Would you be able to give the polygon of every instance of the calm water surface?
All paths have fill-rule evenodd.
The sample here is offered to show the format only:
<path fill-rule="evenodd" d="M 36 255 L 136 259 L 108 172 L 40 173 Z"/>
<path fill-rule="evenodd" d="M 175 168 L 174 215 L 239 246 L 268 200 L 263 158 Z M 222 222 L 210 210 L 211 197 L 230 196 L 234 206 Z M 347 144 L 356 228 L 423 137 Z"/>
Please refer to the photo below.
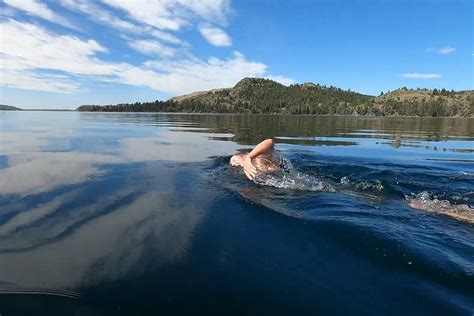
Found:
<path fill-rule="evenodd" d="M 182 115 L 117 113 L 29 112 L 0 112 L 0 315 L 115 315 L 166 314 L 240 315 L 390 314 L 399 315 L 473 315 L 474 308 L 474 119 L 452 119 L 215 115 Z M 263 138 L 274 137 L 278 154 L 289 162 L 291 170 L 253 183 L 227 164 L 230 155 L 238 150 L 248 150 Z"/>

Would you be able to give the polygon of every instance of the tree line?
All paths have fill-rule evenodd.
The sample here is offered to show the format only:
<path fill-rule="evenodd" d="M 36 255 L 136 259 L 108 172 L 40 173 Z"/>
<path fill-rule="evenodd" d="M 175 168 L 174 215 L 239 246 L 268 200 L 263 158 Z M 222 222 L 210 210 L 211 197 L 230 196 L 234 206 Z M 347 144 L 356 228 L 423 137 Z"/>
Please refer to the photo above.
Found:
<path fill-rule="evenodd" d="M 83 105 L 76 110 L 81 111 L 128 112 L 171 112 L 194 113 L 237 113 L 260 114 L 298 114 L 321 115 L 364 115 L 387 116 L 453 116 L 474 117 L 474 96 L 472 92 L 466 100 L 456 97 L 463 92 L 453 92 L 445 90 L 433 90 L 430 98 L 423 98 L 401 101 L 397 98 L 383 97 L 374 97 L 330 86 L 310 84 L 295 84 L 288 87 L 267 79 L 246 78 L 232 88 L 206 92 L 200 95 L 186 98 L 178 102 L 172 99 L 164 101 L 140 102 L 101 106 L 95 105 Z"/>

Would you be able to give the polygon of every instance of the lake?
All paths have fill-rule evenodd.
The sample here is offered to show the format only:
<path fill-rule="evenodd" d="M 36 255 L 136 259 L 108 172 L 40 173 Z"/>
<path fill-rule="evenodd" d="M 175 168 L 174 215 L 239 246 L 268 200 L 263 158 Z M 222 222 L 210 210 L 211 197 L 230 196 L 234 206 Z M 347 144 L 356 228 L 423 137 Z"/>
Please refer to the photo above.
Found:
<path fill-rule="evenodd" d="M 474 119 L 448 118 L 408 118 L 158 114 L 154 113 L 105 113 L 0 111 L 0 315 L 134 315 L 145 314 L 260 315 L 314 315 L 318 314 L 473 315 L 474 305 Z M 229 167 L 228 161 L 233 152 L 249 150 L 264 138 L 274 138 L 278 155 L 291 166 L 288 171 L 254 182 L 248 181 L 240 170 Z"/>

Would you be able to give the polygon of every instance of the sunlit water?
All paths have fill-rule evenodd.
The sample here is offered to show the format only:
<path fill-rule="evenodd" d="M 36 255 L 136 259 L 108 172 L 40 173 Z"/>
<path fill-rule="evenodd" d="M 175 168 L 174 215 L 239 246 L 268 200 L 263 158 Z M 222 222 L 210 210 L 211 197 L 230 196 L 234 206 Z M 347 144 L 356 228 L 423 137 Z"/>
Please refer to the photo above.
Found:
<path fill-rule="evenodd" d="M 96 315 L 181 314 L 221 315 L 412 314 L 473 315 L 474 308 L 474 119 L 454 119 L 212 115 L 49 112 L 0 112 L 0 314 Z M 230 155 L 239 150 L 245 151 L 268 136 L 274 138 L 278 155 L 288 164 L 284 171 L 258 178 L 256 182 L 248 181 L 240 171 L 227 165 Z"/>

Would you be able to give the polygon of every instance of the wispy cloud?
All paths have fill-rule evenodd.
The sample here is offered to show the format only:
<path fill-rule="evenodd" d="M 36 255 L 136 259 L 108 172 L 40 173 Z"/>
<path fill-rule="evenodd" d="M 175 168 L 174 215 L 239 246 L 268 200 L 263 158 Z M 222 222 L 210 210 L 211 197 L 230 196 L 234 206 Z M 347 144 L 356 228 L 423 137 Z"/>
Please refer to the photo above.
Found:
<path fill-rule="evenodd" d="M 295 80 L 291 78 L 286 77 L 277 75 L 278 76 L 269 75 L 264 77 L 267 79 L 269 79 L 280 83 L 287 86 L 295 83 Z"/>
<path fill-rule="evenodd" d="M 3 41 L 0 47 L 1 52 L 2 66 L 8 69 L 45 69 L 56 70 L 79 74 L 110 74 L 112 71 L 109 66 L 92 57 L 98 52 L 107 52 L 107 49 L 93 40 L 82 40 L 76 37 L 67 35 L 56 35 L 39 26 L 10 19 L 6 21 L 1 22 L 0 26 L 3 32 Z"/>
<path fill-rule="evenodd" d="M 9 5 L 33 15 L 40 17 L 47 20 L 52 20 L 55 16 L 52 10 L 49 9 L 47 5 L 36 0 L 4 0 L 5 3 Z"/>
<path fill-rule="evenodd" d="M 61 77 L 45 73 L 44 70 L 58 71 L 82 75 L 110 75 L 114 71 L 111 67 L 94 58 L 95 53 L 108 51 L 93 40 L 84 41 L 72 36 L 54 35 L 42 28 L 33 24 L 25 23 L 10 19 L 0 23 L 3 35 L 0 51 L 0 60 L 2 67 L 2 76 L 0 76 L 0 83 L 7 86 L 25 89 L 30 89 L 54 92 L 70 93 L 79 91 L 79 86 L 69 76 Z"/>
<path fill-rule="evenodd" d="M 225 31 L 220 28 L 205 24 L 205 25 L 200 25 L 199 30 L 202 36 L 212 45 L 220 47 L 230 46 L 233 44 L 232 43 L 231 39 Z"/>
<path fill-rule="evenodd" d="M 213 22 L 221 24 L 225 24 L 227 14 L 230 9 L 230 2 L 226 0 L 194 1 L 190 0 L 147 1 L 146 0 L 136 1 L 110 0 L 100 0 L 111 7 L 119 9 L 126 13 L 130 18 L 135 20 L 140 23 L 147 24 L 162 30 L 170 30 L 175 31 L 179 30 L 182 26 L 190 24 L 190 17 L 197 16 L 209 22 Z"/>
<path fill-rule="evenodd" d="M 233 57 L 226 59 L 220 59 L 212 57 L 205 61 L 197 59 L 190 59 L 174 61 L 162 61 L 164 60 L 146 62 L 145 65 L 150 71 L 147 78 L 145 73 L 139 73 L 135 74 L 132 72 L 123 74 L 133 81 L 137 81 L 142 80 L 146 83 L 151 81 L 157 90 L 166 91 L 174 95 L 215 88 L 228 87 L 235 85 L 242 77 L 246 77 L 265 76 L 267 67 L 265 64 L 258 62 L 248 60 L 242 53 L 234 52 Z M 158 72 L 159 78 L 156 77 Z"/>
<path fill-rule="evenodd" d="M 62 78 L 55 76 L 51 76 L 47 74 L 42 74 L 41 72 L 27 71 L 3 70 L 0 79 L 0 85 L 22 89 L 43 91 L 61 93 L 75 93 L 80 91 L 80 85 L 69 78 Z"/>
<path fill-rule="evenodd" d="M 157 29 L 149 28 L 147 30 L 146 28 L 146 33 L 160 40 L 173 44 L 182 45 L 186 44 L 185 42 L 174 35 L 168 32 L 165 32 Z"/>
<path fill-rule="evenodd" d="M 158 41 L 152 40 L 135 40 L 128 43 L 130 47 L 141 53 L 149 55 L 156 55 L 164 57 L 172 57 L 177 52 L 174 48 L 164 45 Z"/>
<path fill-rule="evenodd" d="M 65 26 L 69 28 L 78 29 L 75 26 L 64 18 L 56 14 L 45 4 L 37 0 L 4 0 L 4 3 L 18 10 L 25 12 L 30 15 L 38 17 L 49 21 L 58 24 Z"/>
<path fill-rule="evenodd" d="M 444 55 L 450 54 L 456 51 L 456 48 L 449 46 L 443 46 L 445 47 L 432 48 L 428 48 L 424 51 L 427 53 L 434 53 Z"/>
<path fill-rule="evenodd" d="M 130 21 L 117 17 L 114 13 L 95 2 L 88 0 L 60 0 L 61 5 L 68 9 L 85 14 L 91 19 L 91 21 L 105 25 L 134 36 L 152 37 L 171 44 L 178 45 L 185 45 L 185 42 L 169 32 L 164 31 L 148 25 L 144 25 L 137 21 Z M 133 45 L 131 42 L 129 45 Z"/>
<path fill-rule="evenodd" d="M 0 47 L 0 62 L 2 66 L 1 84 L 13 87 L 67 93 L 77 92 L 80 87 L 76 82 L 77 76 L 86 77 L 91 80 L 114 82 L 137 86 L 143 86 L 172 95 L 180 94 L 219 87 L 230 87 L 243 77 L 250 76 L 267 76 L 265 64 L 247 59 L 243 54 L 235 52 L 232 57 L 225 59 L 220 59 L 212 57 L 205 61 L 193 57 L 177 60 L 158 59 L 146 62 L 141 65 L 135 65 L 123 62 L 110 62 L 100 59 L 96 54 L 109 52 L 106 48 L 94 40 L 86 40 L 68 35 L 61 35 L 50 32 L 40 26 L 10 19 L 0 23 L 0 27 L 4 33 L 3 43 Z M 172 55 L 173 49 L 156 42 L 146 41 L 131 41 L 136 44 L 134 48 L 150 54 L 167 54 Z M 290 78 L 278 77 L 279 81 L 290 82 Z M 59 77 L 50 73 L 59 73 Z M 172 49 L 166 53 L 166 49 Z"/>
<path fill-rule="evenodd" d="M 119 18 L 113 15 L 111 12 L 100 7 L 92 1 L 84 0 L 59 0 L 59 3 L 63 6 L 68 9 L 86 14 L 93 18 L 93 21 L 99 23 L 103 24 L 122 30 L 133 32 L 138 32 L 142 31 L 140 27 L 128 21 Z"/>
<path fill-rule="evenodd" d="M 414 73 L 406 73 L 399 75 L 405 78 L 416 79 L 437 79 L 442 77 L 442 75 L 435 73 L 416 73 L 412 72 Z"/>

